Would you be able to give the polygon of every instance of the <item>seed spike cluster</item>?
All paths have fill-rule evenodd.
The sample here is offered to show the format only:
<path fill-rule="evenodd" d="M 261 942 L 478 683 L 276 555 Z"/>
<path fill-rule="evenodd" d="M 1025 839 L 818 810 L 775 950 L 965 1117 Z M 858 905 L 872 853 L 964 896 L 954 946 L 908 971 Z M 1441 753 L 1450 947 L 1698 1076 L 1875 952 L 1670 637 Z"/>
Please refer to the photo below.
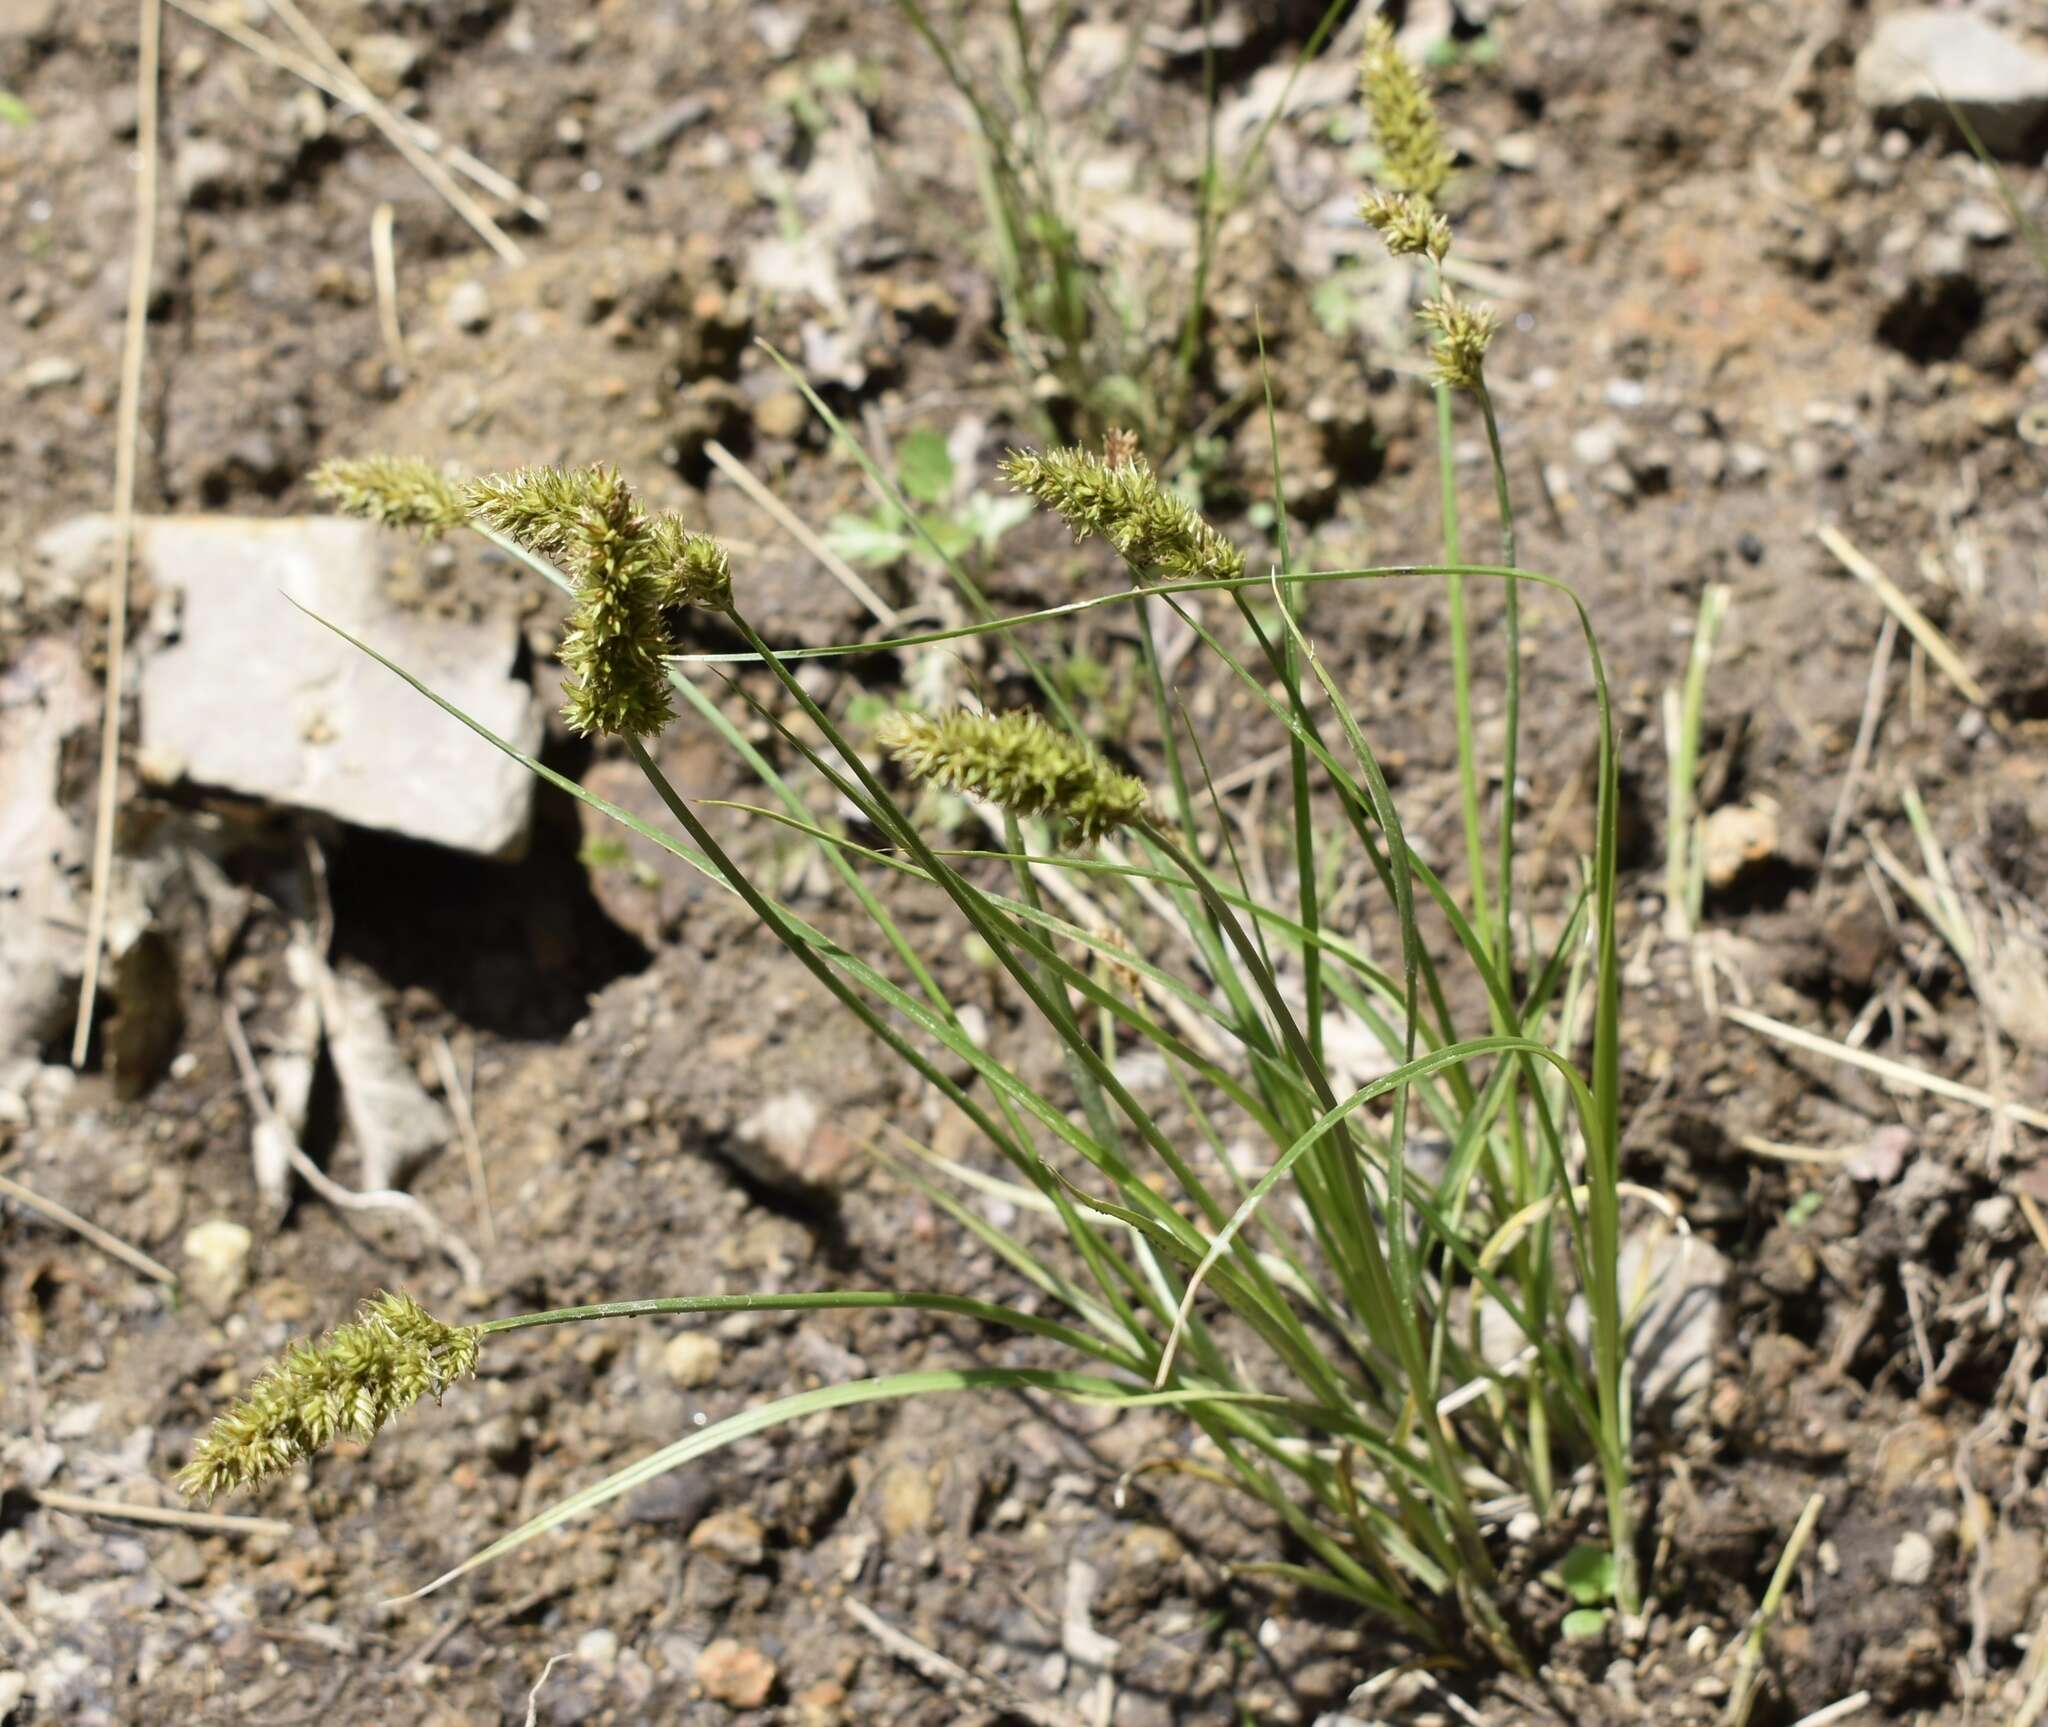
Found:
<path fill-rule="evenodd" d="M 1432 354 L 1438 381 L 1452 388 L 1476 391 L 1483 387 L 1483 359 L 1488 346 L 1499 327 L 1498 317 L 1490 308 L 1455 299 L 1445 290 L 1424 303 L 1418 316 L 1433 335 Z"/>
<path fill-rule="evenodd" d="M 1361 93 L 1373 126 L 1382 159 L 1380 178 L 1388 188 L 1434 204 L 1450 175 L 1454 159 L 1444 141 L 1430 90 L 1397 47 L 1391 23 L 1381 14 L 1369 23 L 1360 68 Z"/>
<path fill-rule="evenodd" d="M 375 456 L 327 461 L 311 474 L 314 491 L 346 513 L 366 518 L 385 526 L 412 528 L 428 541 L 468 522 L 470 511 L 459 484 L 430 462 L 418 458 Z"/>
<path fill-rule="evenodd" d="M 361 1306 L 356 1321 L 336 1328 L 318 1343 L 297 1343 L 254 1384 L 247 1396 L 214 1423 L 178 1480 L 187 1496 L 209 1499 L 283 1474 L 339 1437 L 367 1442 L 392 1418 L 428 1394 L 437 1400 L 449 1385 L 475 1372 L 480 1331 L 437 1321 L 407 1295 L 386 1293 Z"/>
<path fill-rule="evenodd" d="M 1113 768 L 1085 744 L 1052 727 L 1027 709 L 992 716 L 958 709 L 939 717 L 894 712 L 878 723 L 872 736 L 914 777 L 981 798 L 1019 816 L 1045 815 L 1061 820 L 1072 840 L 1085 843 L 1144 819 L 1147 806 L 1146 788 L 1134 777 Z"/>
<path fill-rule="evenodd" d="M 429 538 L 457 525 L 483 525 L 558 566 L 573 584 L 576 603 L 560 653 L 566 670 L 564 717 L 576 731 L 639 738 L 659 732 L 675 715 L 664 660 L 678 649 L 668 612 L 682 606 L 726 612 L 731 606 L 731 573 L 726 551 L 711 537 L 690 531 L 672 512 L 649 517 L 615 469 L 602 465 L 579 468 L 529 467 L 458 483 L 421 460 L 374 456 L 326 463 L 312 476 L 315 488 L 345 511 L 389 525 L 412 526 Z"/>
<path fill-rule="evenodd" d="M 1134 569 L 1190 579 L 1240 576 L 1245 568 L 1242 554 L 1185 500 L 1164 487 L 1128 439 L 1120 439 L 1102 457 L 1077 448 L 1011 452 L 1000 468 L 1006 480 L 1062 517 L 1078 541 L 1097 535 L 1107 540 Z"/>
<path fill-rule="evenodd" d="M 1394 256 L 1427 256 L 1437 268 L 1437 290 L 1420 308 L 1419 318 L 1430 334 L 1436 382 L 1451 389 L 1482 390 L 1484 355 L 1500 324 L 1492 309 L 1459 300 L 1444 283 L 1442 267 L 1454 240 L 1451 225 L 1435 206 L 1453 166 L 1427 85 L 1396 46 L 1392 27 L 1383 16 L 1370 21 L 1361 65 L 1361 91 L 1379 144 L 1381 185 L 1365 193 L 1359 211 Z"/>
<path fill-rule="evenodd" d="M 1440 265 L 1450 249 L 1453 234 L 1447 218 L 1431 209 L 1427 202 L 1410 193 L 1367 192 L 1361 203 L 1361 215 L 1381 236 L 1392 256 L 1426 255 Z"/>

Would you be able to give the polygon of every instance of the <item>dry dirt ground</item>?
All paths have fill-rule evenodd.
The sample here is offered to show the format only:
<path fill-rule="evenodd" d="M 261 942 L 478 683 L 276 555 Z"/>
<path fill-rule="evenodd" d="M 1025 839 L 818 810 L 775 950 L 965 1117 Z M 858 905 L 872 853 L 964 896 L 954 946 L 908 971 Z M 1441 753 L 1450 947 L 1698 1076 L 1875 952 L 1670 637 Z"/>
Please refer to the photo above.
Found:
<path fill-rule="evenodd" d="M 1493 355 L 1528 563 L 1579 588 L 1614 667 L 1628 785 L 1628 1174 L 1669 1193 L 1733 1263 L 1704 1418 L 1644 1454 L 1656 1603 L 1639 1637 L 1556 1644 L 1540 1683 L 1504 1678 L 1483 1658 L 1346 1699 L 1404 1655 L 1372 1626 L 1229 1570 L 1280 1542 L 1199 1490 L 1115 1498 L 1118 1472 L 1177 1443 L 1171 1425 L 989 1398 L 833 1415 L 752 1440 L 419 1605 L 380 1606 L 601 1470 L 754 1401 L 858 1373 L 1002 1357 L 972 1326 L 880 1315 L 548 1331 L 492 1348 L 482 1377 L 366 1453 L 344 1447 L 249 1507 L 290 1531 L 195 1532 L 54 1510 L 45 1492 L 162 1504 L 201 1424 L 280 1345 L 398 1283 L 452 1318 L 637 1294 L 992 1283 L 993 1262 L 859 1149 L 884 1126 L 943 1127 L 735 911 L 691 876 L 590 849 L 574 803 L 546 795 L 525 861 L 505 865 L 257 810 L 127 768 L 123 851 L 163 860 L 151 971 L 74 1078 L 59 1035 L 8 1069 L 0 1172 L 177 1266 L 194 1227 L 222 1219 L 254 1232 L 244 1287 L 212 1305 L 170 1291 L 16 1204 L 0 1221 L 0 1716 L 15 1722 L 516 1723 L 551 1656 L 540 1722 L 972 1722 L 1715 1721 L 1739 1633 L 1809 1493 L 1827 1506 L 1785 1603 L 1760 1724 L 1868 1693 L 1859 1721 L 2007 1722 L 2020 1707 L 2048 1558 L 2045 1173 L 2032 1129 L 1773 1041 L 1713 1010 L 1737 1005 L 2020 1102 L 2043 1100 L 2042 721 L 2048 714 L 2048 286 L 1980 166 L 1950 141 L 1877 125 L 1851 82 L 1870 12 L 1828 0 L 1530 0 L 1451 11 L 1444 104 L 1464 164 L 1461 232 L 1508 324 Z M 324 456 L 394 446 L 481 465 L 601 457 L 734 540 L 757 618 L 780 640 L 843 639 L 871 620 L 708 459 L 719 440 L 813 524 L 869 504 L 753 337 L 803 357 L 854 421 L 891 440 L 936 430 L 978 475 L 1025 426 L 986 271 L 965 117 L 892 7 L 825 0 L 335 0 L 311 16 L 390 100 L 547 201 L 545 225 L 496 203 L 526 262 L 498 261 L 364 120 L 177 10 L 165 15 L 163 148 L 137 508 L 268 516 L 316 509 L 302 476 Z M 0 642 L 12 704 L 56 663 L 103 669 L 110 593 L 103 567 L 36 554 L 47 530 L 108 504 L 136 156 L 135 7 L 124 0 L 0 0 L 0 80 L 33 118 L 0 126 Z M 1428 556 L 1437 530 L 1433 425 L 1385 274 L 1352 215 L 1360 142 L 1346 68 L 1312 69 L 1221 249 L 1196 400 L 1204 496 L 1246 545 L 1258 541 L 1265 430 L 1245 398 L 1262 320 L 1299 509 L 1325 565 Z M 293 1035 L 292 937 L 326 916 L 336 972 L 370 988 L 434 1093 L 443 1039 L 472 1095 L 497 1226 L 475 1288 L 403 1218 L 262 1202 L 225 1009 L 269 1052 Z M 1200 137 L 1199 11 L 1165 3 L 1120 87 L 1134 8 L 1086 6 L 1060 28 L 1046 100 L 1088 154 L 1089 245 L 1112 248 L 1156 334 L 1186 252 Z M 1445 640 L 1434 594 L 1374 589 L 1319 610 L 1315 627 L 1395 769 L 1423 843 L 1457 849 Z M 1662 933 L 1664 702 L 1709 583 L 1733 594 L 1706 702 L 1704 799 L 1761 836 L 1688 945 Z M 1561 904 L 1586 838 L 1591 726 L 1575 625 L 1532 601 L 1522 785 L 1533 900 Z M 1220 103 L 1239 139 L 1308 32 L 1304 8 L 1223 6 Z M 988 576 L 1005 605 L 1100 587 L 1109 571 L 1036 523 L 1006 538 Z M 1956 645 L 1975 685 L 1962 690 L 1815 537 L 1827 522 L 1884 569 Z M 504 566 L 401 549 L 417 606 L 493 604 Z M 664 745 L 686 791 L 737 793 L 744 771 L 688 721 Z M 411 1179 L 451 1228 L 484 1242 L 459 1144 Z M 1197 676 L 1190 698 L 1223 762 L 1255 760 L 1271 740 Z M 385 351 L 369 235 L 391 204 L 404 366 Z M 1106 624 L 1082 642 L 1103 714 L 1128 690 L 1133 644 Z M 63 757 L 66 808 L 89 823 L 97 746 L 88 702 Z M 1970 964 L 1914 889 L 1932 868 L 1906 812 L 1918 795 Z M 357 1155 L 321 1074 L 305 1136 L 345 1180 Z M 556 732 L 550 762 L 629 799 L 624 764 Z M 875 577 L 895 604 L 930 604 L 939 578 L 913 561 Z M 519 589 L 543 688 L 554 609 Z M 991 51 L 1005 8 L 961 6 L 971 54 Z M 2006 168 L 2022 206 L 2048 211 L 2039 157 Z M 906 1660 L 875 1619 L 972 1676 Z"/>

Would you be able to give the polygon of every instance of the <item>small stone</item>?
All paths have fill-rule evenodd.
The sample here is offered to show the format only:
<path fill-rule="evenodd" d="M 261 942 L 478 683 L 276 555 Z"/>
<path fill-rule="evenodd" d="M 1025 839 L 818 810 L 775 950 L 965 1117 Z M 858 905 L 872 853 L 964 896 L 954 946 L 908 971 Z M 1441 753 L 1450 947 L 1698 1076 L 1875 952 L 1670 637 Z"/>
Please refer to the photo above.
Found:
<path fill-rule="evenodd" d="M 492 305 L 488 291 L 482 282 L 472 278 L 458 283 L 450 292 L 444 308 L 446 319 L 455 329 L 468 333 L 479 333 L 488 328 L 492 317 Z"/>
<path fill-rule="evenodd" d="M 1900 1538 L 1893 1552 L 1890 1568 L 1892 1582 L 1909 1587 L 1924 1586 L 1931 1578 L 1936 1557 L 1932 1542 L 1922 1533 L 1911 1531 Z"/>
<path fill-rule="evenodd" d="M 771 438 L 794 439 L 800 435 L 808 419 L 809 409 L 803 397 L 796 390 L 780 389 L 767 394 L 754 404 L 752 415 L 755 430 L 761 436 Z"/>
<path fill-rule="evenodd" d="M 179 1588 L 194 1588 L 205 1580 L 209 1567 L 205 1552 L 194 1538 L 182 1532 L 173 1532 L 153 1554 L 153 1567 L 163 1580 Z"/>
<path fill-rule="evenodd" d="M 809 16 L 807 9 L 791 4 L 764 4 L 758 0 L 748 10 L 749 21 L 772 59 L 783 60 L 793 55 L 808 26 Z"/>
<path fill-rule="evenodd" d="M 31 362 L 17 374 L 17 382 L 24 395 L 34 397 L 48 390 L 65 387 L 78 382 L 83 375 L 82 365 L 70 356 L 50 355 Z"/>
<path fill-rule="evenodd" d="M 1708 887 L 1718 891 L 1729 887 L 1754 866 L 1776 854 L 1779 841 L 1779 826 L 1775 814 L 1767 808 L 1747 804 L 1723 805 L 1706 816 L 1702 838 L 1704 878 Z"/>
<path fill-rule="evenodd" d="M 1590 468 L 1603 468 L 1616 461 L 1620 446 L 1618 436 L 1611 424 L 1602 424 L 1585 428 L 1574 434 L 1571 445 L 1574 458 L 1584 466 Z"/>
<path fill-rule="evenodd" d="M 1769 472 L 1771 464 L 1769 454 L 1756 444 L 1738 441 L 1728 446 L 1729 470 L 1738 481 L 1748 482 L 1762 478 Z"/>
<path fill-rule="evenodd" d="M 2013 232 L 2013 223 L 2007 211 L 2002 206 L 1985 199 L 1969 198 L 1956 205 L 1949 217 L 1949 228 L 1958 237 L 1980 245 L 1995 245 L 2009 239 Z"/>
<path fill-rule="evenodd" d="M 210 138 L 199 137 L 183 140 L 173 153 L 172 180 L 180 199 L 187 204 L 206 205 L 217 202 L 232 185 L 238 164 L 236 154 L 227 144 Z"/>
<path fill-rule="evenodd" d="M 716 1339 L 706 1333 L 693 1331 L 679 1334 L 668 1343 L 662 1353 L 663 1370 L 676 1385 L 686 1388 L 697 1388 L 712 1382 L 721 1368 L 723 1349 Z"/>
<path fill-rule="evenodd" d="M 844 1706 L 848 1694 L 844 1685 L 827 1679 L 812 1685 L 797 1693 L 792 1702 L 800 1727 L 838 1727 L 844 1718 Z"/>
<path fill-rule="evenodd" d="M 588 1631 L 578 1638 L 575 1647 L 575 1659 L 582 1665 L 601 1671 L 609 1671 L 617 1662 L 620 1644 L 617 1634 L 608 1628 L 599 1627 Z"/>
<path fill-rule="evenodd" d="M 1540 156 L 1540 141 L 1537 134 L 1531 131 L 1517 131 L 1503 134 L 1496 138 L 1493 145 L 1495 158 L 1500 167 L 1511 172 L 1530 172 L 1537 166 Z"/>
<path fill-rule="evenodd" d="M 936 1510 L 936 1496 L 928 1468 L 919 1463 L 903 1462 L 892 1466 L 879 1481 L 877 1494 L 880 1520 L 885 1533 L 894 1540 L 925 1533 Z"/>
<path fill-rule="evenodd" d="M 690 1548 L 743 1568 L 758 1565 L 765 1556 L 765 1532 L 759 1521 L 742 1507 L 711 1513 L 690 1532 L 689 1543 Z"/>
<path fill-rule="evenodd" d="M 254 1239 L 247 1227 L 227 1219 L 213 1219 L 189 1229 L 181 1245 L 188 1267 L 181 1286 L 206 1312 L 216 1318 L 225 1317 L 249 1283 L 248 1263 Z"/>
<path fill-rule="evenodd" d="M 0 1724 L 8 1721 L 27 1696 L 29 1685 L 26 1675 L 18 1671 L 0 1669 Z"/>
<path fill-rule="evenodd" d="M 397 94 L 414 76 L 422 59 L 421 48 L 408 38 L 391 32 L 372 31 L 357 37 L 348 48 L 347 57 L 352 68 L 374 94 L 387 99 Z"/>
<path fill-rule="evenodd" d="M 28 42 L 47 36 L 57 21 L 60 0 L 0 0 L 0 41 L 15 42 Z M 8 1709 L 0 1706 L 0 1719 L 4 1719 Z"/>
<path fill-rule="evenodd" d="M 1983 1555 L 1983 1586 L 1981 1595 L 1986 1634 L 1991 1642 L 2010 1642 L 2033 1623 L 2035 1605 L 2048 1564 L 2048 1542 L 2032 1530 L 2001 1528 L 1990 1537 Z"/>
<path fill-rule="evenodd" d="M 694 1677 L 707 1696 L 735 1710 L 762 1708 L 772 1694 L 777 1678 L 776 1664 L 759 1648 L 728 1638 L 717 1639 L 704 1650 L 695 1664 Z"/>
<path fill-rule="evenodd" d="M 811 1192 L 830 1186 L 854 1158 L 857 1148 L 845 1133 L 824 1120 L 818 1104 L 807 1092 L 785 1092 L 769 1099 L 741 1123 L 720 1149 L 741 1172 L 752 1180 L 784 1191 Z"/>

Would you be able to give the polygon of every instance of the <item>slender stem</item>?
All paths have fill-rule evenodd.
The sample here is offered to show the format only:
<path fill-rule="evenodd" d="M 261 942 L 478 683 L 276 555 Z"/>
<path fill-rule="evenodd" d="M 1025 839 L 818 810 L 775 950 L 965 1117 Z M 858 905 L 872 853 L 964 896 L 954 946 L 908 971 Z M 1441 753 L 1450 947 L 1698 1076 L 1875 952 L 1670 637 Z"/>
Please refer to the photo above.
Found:
<path fill-rule="evenodd" d="M 1463 573 L 1449 573 L 1445 579 L 1452 664 L 1455 727 L 1461 810 L 1464 829 L 1473 923 L 1484 940 L 1490 927 L 1473 721 L 1470 640 Z M 1463 562 L 1455 464 L 1455 434 L 1452 391 L 1440 382 L 1435 389 L 1445 565 L 1456 566 Z"/>

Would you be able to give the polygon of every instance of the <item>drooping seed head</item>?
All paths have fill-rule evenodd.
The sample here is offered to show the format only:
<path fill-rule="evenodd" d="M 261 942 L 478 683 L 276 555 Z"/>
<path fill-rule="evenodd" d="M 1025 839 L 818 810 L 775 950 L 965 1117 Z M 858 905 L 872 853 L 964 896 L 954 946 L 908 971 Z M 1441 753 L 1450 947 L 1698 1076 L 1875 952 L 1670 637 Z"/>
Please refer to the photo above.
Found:
<path fill-rule="evenodd" d="M 428 541 L 468 522 L 470 510 L 461 486 L 433 464 L 419 458 L 373 456 L 331 460 L 316 468 L 310 478 L 315 492 L 344 512 L 388 526 L 412 528 Z"/>
<path fill-rule="evenodd" d="M 428 1394 L 438 1399 L 448 1386 L 474 1372 L 481 1332 L 437 1321 L 408 1296 L 384 1293 L 361 1307 L 356 1321 L 337 1328 L 319 1342 L 297 1343 L 251 1387 L 247 1396 L 215 1421 L 179 1477 L 179 1488 L 190 1497 L 206 1498 L 258 1484 L 290 1469 L 341 1436 L 367 1442 L 392 1418 Z"/>
<path fill-rule="evenodd" d="M 1147 461 L 1127 443 L 1118 443 L 1104 457 L 1076 448 L 1011 452 L 1000 468 L 1011 484 L 1053 510 L 1066 522 L 1078 542 L 1095 535 L 1106 539 L 1134 569 L 1192 579 L 1240 576 L 1245 568 L 1242 554 L 1183 498 L 1162 486 Z"/>
<path fill-rule="evenodd" d="M 1062 822 L 1071 838 L 1085 843 L 1143 819 L 1147 806 L 1146 788 L 1134 777 L 1113 768 L 1084 743 L 1051 727 L 1037 714 L 1023 710 L 994 715 L 958 710 L 937 717 L 899 712 L 884 716 L 872 735 L 915 778 L 984 799 L 1017 816 L 1050 816 Z"/>
<path fill-rule="evenodd" d="M 685 605 L 723 611 L 732 603 L 729 558 L 717 541 L 686 529 L 675 515 L 645 516 L 633 492 L 613 468 L 598 466 L 580 469 L 528 468 L 471 483 L 468 496 L 483 522 L 558 565 L 573 584 L 576 602 L 559 655 L 566 670 L 564 718 L 577 733 L 639 738 L 659 733 L 675 715 L 665 659 L 678 650 L 668 610 Z"/>

